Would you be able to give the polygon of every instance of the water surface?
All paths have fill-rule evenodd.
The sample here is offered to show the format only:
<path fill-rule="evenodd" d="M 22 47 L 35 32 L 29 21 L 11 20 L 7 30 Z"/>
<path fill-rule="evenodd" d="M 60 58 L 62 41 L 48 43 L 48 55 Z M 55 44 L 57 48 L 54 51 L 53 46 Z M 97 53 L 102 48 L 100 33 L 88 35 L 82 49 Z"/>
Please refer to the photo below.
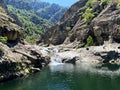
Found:
<path fill-rule="evenodd" d="M 3 83 L 0 84 L 0 90 L 120 90 L 120 82 L 119 67 L 116 69 L 113 68 L 117 66 L 109 66 L 114 69 L 110 70 L 109 69 L 109 68 L 105 66 L 94 68 L 89 67 L 89 64 L 88 67 L 85 63 L 85 65 L 79 65 L 75 66 L 71 64 L 59 64 L 61 65 L 56 65 L 49 67 L 45 68 L 42 72 L 26 77 L 25 77 L 18 79 Z"/>

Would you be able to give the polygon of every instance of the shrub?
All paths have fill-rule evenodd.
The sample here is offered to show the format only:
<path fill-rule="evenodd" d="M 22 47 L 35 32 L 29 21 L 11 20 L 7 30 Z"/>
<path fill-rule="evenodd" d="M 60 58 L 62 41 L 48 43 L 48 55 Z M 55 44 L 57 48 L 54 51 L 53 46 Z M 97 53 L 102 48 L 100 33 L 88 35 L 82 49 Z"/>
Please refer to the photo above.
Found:
<path fill-rule="evenodd" d="M 34 37 L 26 36 L 25 40 L 30 44 L 35 44 L 35 39 L 32 38 Z"/>
<path fill-rule="evenodd" d="M 66 27 L 66 30 L 69 31 L 71 30 L 71 27 Z"/>
<path fill-rule="evenodd" d="M 96 4 L 95 3 L 100 2 L 97 0 L 88 0 L 88 2 L 86 4 L 87 7 L 92 7 Z"/>
<path fill-rule="evenodd" d="M 90 35 L 87 39 L 87 43 L 86 43 L 85 47 L 93 46 L 94 44 L 93 39 Z"/>
<path fill-rule="evenodd" d="M 6 44 L 8 39 L 9 38 L 5 37 L 0 36 L 0 42 L 4 43 L 5 44 Z"/>
<path fill-rule="evenodd" d="M 83 15 L 83 16 L 87 23 L 88 23 L 95 17 L 94 13 L 90 12 L 93 10 L 91 8 L 87 8 L 84 14 Z"/>
<path fill-rule="evenodd" d="M 114 2 L 118 2 L 119 0 L 88 0 L 88 2 L 86 3 L 86 5 L 84 6 L 84 9 L 80 12 L 80 19 L 84 19 L 87 22 L 88 25 L 94 17 L 95 18 L 109 3 L 111 3 L 112 1 L 114 1 Z M 101 9 L 96 9 L 98 7 L 98 5 L 102 5 L 103 4 L 104 6 L 103 5 Z M 101 9 L 103 9 L 101 10 Z"/>

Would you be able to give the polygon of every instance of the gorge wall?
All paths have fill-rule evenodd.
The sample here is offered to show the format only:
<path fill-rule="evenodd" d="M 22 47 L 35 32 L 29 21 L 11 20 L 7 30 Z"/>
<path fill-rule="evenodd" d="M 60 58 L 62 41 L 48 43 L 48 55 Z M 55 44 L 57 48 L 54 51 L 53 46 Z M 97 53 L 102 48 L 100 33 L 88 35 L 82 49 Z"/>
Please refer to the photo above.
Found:
<path fill-rule="evenodd" d="M 119 28 L 120 24 L 119 14 L 120 10 L 119 5 L 119 1 L 117 1 L 117 3 L 114 1 L 104 0 L 80 0 L 71 7 L 65 14 L 58 24 L 49 29 L 43 37 L 41 41 L 42 41 L 46 44 L 52 44 L 56 45 L 64 43 L 68 44 L 73 42 L 77 42 L 83 46 L 84 46 L 88 43 L 87 42 L 88 37 L 91 37 L 93 39 L 94 45 L 100 45 L 104 43 L 104 41 L 107 41 L 111 39 L 114 42 L 120 42 L 120 36 L 119 32 L 120 32 Z"/>

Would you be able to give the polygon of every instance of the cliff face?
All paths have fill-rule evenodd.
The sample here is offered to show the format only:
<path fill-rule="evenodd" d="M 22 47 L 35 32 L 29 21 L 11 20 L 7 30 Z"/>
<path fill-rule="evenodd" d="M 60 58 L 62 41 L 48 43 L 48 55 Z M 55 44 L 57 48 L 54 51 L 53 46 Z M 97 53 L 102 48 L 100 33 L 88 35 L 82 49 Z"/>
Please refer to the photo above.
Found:
<path fill-rule="evenodd" d="M 62 19 L 61 19 L 59 24 L 51 28 L 50 29 L 44 36 L 45 40 L 44 38 L 43 40 L 45 44 L 51 44 L 49 43 L 56 45 L 64 43 L 68 44 L 69 43 L 76 42 L 76 40 L 79 44 L 86 45 L 88 37 L 91 36 L 94 42 L 94 45 L 99 45 L 104 43 L 104 41 L 106 41 L 110 40 L 114 42 L 120 42 L 120 36 L 119 31 L 120 33 L 119 27 L 120 21 L 119 17 L 120 11 L 119 6 L 119 2 L 111 2 L 108 0 L 103 1 L 101 0 L 80 0 L 80 1 L 73 5 L 65 14 Z"/>
<path fill-rule="evenodd" d="M 8 16 L 6 10 L 7 12 L 7 10 L 4 4 L 3 0 L 1 0 L 0 3 L 0 36 L 5 37 L 9 38 L 8 39 L 8 41 L 16 41 L 21 39 L 22 35 L 22 28 L 15 24 L 14 18 L 13 20 L 9 15 Z"/>
<path fill-rule="evenodd" d="M 119 34 L 120 32 L 119 27 L 120 17 L 119 19 L 120 10 L 118 8 L 116 3 L 110 3 L 110 4 L 105 7 L 107 8 L 105 8 L 94 18 L 93 18 L 89 24 L 86 24 L 86 21 L 82 20 L 79 19 L 75 26 L 73 28 L 69 33 L 69 40 L 70 42 L 74 42 L 76 39 L 80 44 L 83 43 L 81 44 L 86 44 L 87 40 L 88 37 L 91 36 L 92 36 L 92 37 L 94 41 L 95 45 L 100 45 L 104 43 L 104 41 L 108 41 L 111 40 L 111 42 L 120 42 L 119 39 L 120 38 Z"/>
<path fill-rule="evenodd" d="M 80 0 L 80 1 L 76 3 L 68 10 L 60 21 L 59 24 L 56 25 L 50 28 L 42 38 L 43 38 L 43 42 L 49 44 L 49 43 L 57 45 L 58 44 L 62 44 L 68 35 L 68 33 L 74 26 L 78 20 L 79 18 L 79 12 L 78 11 L 85 5 L 88 0 Z"/>
<path fill-rule="evenodd" d="M 94 34 L 97 40 L 97 41 L 99 44 L 104 43 L 105 40 L 110 40 L 110 39 L 114 42 L 120 43 L 120 27 L 119 29 L 120 25 L 120 9 L 118 9 L 117 4 L 113 3 L 112 3 L 106 7 L 107 8 L 103 10 L 92 22 L 92 31 Z"/>

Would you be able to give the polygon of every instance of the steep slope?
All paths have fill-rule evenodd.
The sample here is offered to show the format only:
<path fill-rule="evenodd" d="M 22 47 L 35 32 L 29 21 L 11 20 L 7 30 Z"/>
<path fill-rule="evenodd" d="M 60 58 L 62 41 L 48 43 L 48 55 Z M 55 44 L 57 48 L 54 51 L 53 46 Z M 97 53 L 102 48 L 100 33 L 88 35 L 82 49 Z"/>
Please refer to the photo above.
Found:
<path fill-rule="evenodd" d="M 69 33 L 69 40 L 72 42 L 76 40 L 81 44 L 81 43 L 86 46 L 87 46 L 88 41 L 87 43 L 88 36 L 89 37 L 91 37 L 92 41 L 93 39 L 94 45 L 100 45 L 104 43 L 104 41 L 112 40 L 110 41 L 113 42 L 119 42 L 119 37 L 120 39 L 119 32 L 119 10 L 120 12 L 119 5 L 119 1 L 117 1 L 117 4 L 114 0 L 113 2 L 108 0 L 103 1 L 91 0 L 91 3 L 89 0 L 88 5 L 88 6 L 93 5 L 95 4 L 95 6 L 92 6 L 91 11 L 88 12 L 86 8 L 85 14 L 83 14 L 81 18 L 78 21 L 74 27 Z M 97 4 L 95 3 L 99 3 Z"/>
<path fill-rule="evenodd" d="M 56 45 L 64 43 L 68 44 L 74 42 L 76 46 L 82 47 L 86 46 L 103 44 L 105 40 L 106 41 L 111 40 L 115 42 L 120 42 L 119 39 L 120 38 L 119 33 L 119 1 L 100 0 L 99 0 L 80 0 L 69 9 L 57 25 L 54 26 L 44 35 L 42 40 L 40 40 L 40 42 L 42 41 L 46 44 L 52 44 Z M 91 42 L 93 43 L 89 43 L 89 41 Z"/>
<path fill-rule="evenodd" d="M 41 38 L 40 43 L 41 41 L 45 43 L 45 44 L 49 44 L 49 43 L 57 45 L 58 44 L 62 44 L 68 35 L 68 33 L 74 26 L 78 20 L 79 18 L 79 12 L 78 12 L 83 6 L 84 8 L 84 6 L 88 0 L 82 0 L 76 3 L 72 6 L 71 7 L 65 14 L 61 19 L 59 23 L 56 25 L 52 27 L 47 31 L 45 35 L 43 35 L 42 40 Z"/>
<path fill-rule="evenodd" d="M 7 40 L 10 41 L 17 41 L 21 39 L 22 39 L 23 35 L 22 34 L 23 31 L 22 28 L 15 24 L 15 22 L 11 17 L 7 15 L 5 5 L 4 7 L 3 0 L 1 0 L 0 5 L 0 34 L 1 40 L 0 41 L 4 41 L 3 40 L 5 36 Z"/>
<path fill-rule="evenodd" d="M 43 67 L 42 64 L 46 65 L 48 61 L 46 61 L 44 60 L 50 60 L 42 56 L 42 54 L 39 47 L 30 45 L 25 45 L 24 41 L 23 40 L 23 29 L 15 23 L 14 19 L 10 17 L 7 13 L 7 9 L 3 2 L 3 0 L 0 0 L 0 82 L 13 79 L 19 77 L 32 73 L 34 73 L 38 71 Z"/>
<path fill-rule="evenodd" d="M 40 17 L 49 21 L 49 22 L 54 24 L 55 23 L 58 21 L 59 21 L 59 20 L 67 9 L 67 8 L 59 6 L 60 5 L 55 4 L 51 4 L 44 2 L 42 2 L 34 0 L 28 0 L 30 1 L 24 0 L 5 0 L 6 4 L 8 5 L 12 5 L 14 8 L 22 10 L 30 11 L 34 11 L 34 14 L 38 15 Z M 55 13 L 60 13 L 60 15 L 58 14 Z M 53 18 L 56 17 L 57 17 L 58 15 L 58 18 Z M 52 17 L 53 20 L 51 20 Z"/>
<path fill-rule="evenodd" d="M 63 7 L 62 7 L 56 4 L 50 4 L 52 5 L 48 4 L 46 7 L 38 9 L 36 13 L 36 14 L 42 18 L 46 19 L 53 24 L 57 23 L 61 18 L 66 10 L 68 9 Z M 44 2 L 41 2 L 41 5 L 43 3 L 44 5 Z M 57 18 L 56 19 L 56 17 L 57 17 Z"/>
<path fill-rule="evenodd" d="M 67 9 L 55 4 L 51 4 L 43 2 L 41 2 L 34 0 L 28 0 L 30 1 L 26 0 L 5 0 L 5 4 L 7 5 L 8 9 L 9 15 L 16 20 L 16 22 L 18 25 L 23 27 L 25 31 L 25 37 L 26 41 L 32 44 L 35 43 L 36 40 L 39 39 L 41 34 L 45 34 L 44 33 L 46 30 L 46 28 L 50 28 L 53 24 L 58 22 L 58 21 L 62 16 Z"/>
<path fill-rule="evenodd" d="M 39 37 L 42 33 L 43 34 L 46 29 L 46 27 L 48 27 L 52 25 L 48 23 L 49 22 L 39 17 L 35 14 L 34 13 L 34 12 L 23 10 L 13 8 L 15 7 L 9 6 L 8 5 L 9 9 L 8 7 L 9 13 L 9 15 L 13 17 L 13 18 L 17 20 L 17 21 L 15 22 L 20 21 L 20 24 L 18 25 L 23 24 L 21 25 L 24 29 L 25 35 L 24 33 L 26 41 L 32 44 L 35 43 L 35 42 Z M 16 19 L 17 18 L 19 19 Z"/>

